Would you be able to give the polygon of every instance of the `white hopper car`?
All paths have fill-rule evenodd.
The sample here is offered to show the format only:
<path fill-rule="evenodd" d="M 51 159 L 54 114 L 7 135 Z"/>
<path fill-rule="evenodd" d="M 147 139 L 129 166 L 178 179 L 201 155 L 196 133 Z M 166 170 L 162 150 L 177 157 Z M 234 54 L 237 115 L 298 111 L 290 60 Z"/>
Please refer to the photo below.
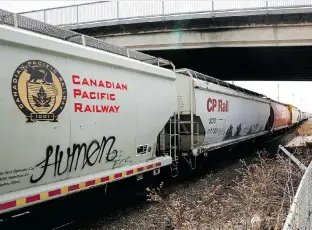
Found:
<path fill-rule="evenodd" d="M 213 78 L 188 69 L 177 70 L 176 81 L 176 87 L 179 107 L 178 112 L 181 125 L 180 129 L 181 135 L 181 151 L 187 152 L 191 148 L 193 155 L 198 155 L 199 153 L 229 145 L 239 141 L 257 137 L 266 133 L 266 128 L 268 125 L 268 118 L 270 115 L 270 101 L 259 94 L 226 83 Z M 183 134 L 193 133 L 193 135 L 182 135 Z M 193 128 L 190 124 L 193 123 Z"/>
<path fill-rule="evenodd" d="M 0 25 L 0 51 L 2 55 L 1 66 L 2 70 L 0 90 L 0 129 L 1 133 L 0 146 L 0 213 L 2 213 L 103 184 L 153 170 L 171 164 L 171 156 L 155 156 L 157 136 L 164 125 L 177 108 L 175 85 L 175 73 L 169 70 L 111 53 L 6 25 Z"/>
<path fill-rule="evenodd" d="M 58 28 L 0 10 L 5 25 L 0 25 L 0 50 L 4 57 L 1 62 L 2 75 L 0 89 L 0 130 L 1 134 L 0 147 L 0 214 L 97 186 L 134 176 L 141 177 L 144 173 L 151 172 L 155 175 L 159 173 L 160 168 L 170 165 L 173 177 L 178 173 L 177 163 L 180 158 L 186 159 L 193 169 L 196 165 L 196 156 L 202 153 L 264 135 L 269 132 L 270 100 L 264 96 L 187 69 L 173 71 L 126 57 L 133 51 L 111 46 L 102 41 Z M 149 56 L 136 52 L 138 59 Z M 61 33 L 59 37 L 54 34 Z M 121 54 L 126 50 L 126 55 Z"/>

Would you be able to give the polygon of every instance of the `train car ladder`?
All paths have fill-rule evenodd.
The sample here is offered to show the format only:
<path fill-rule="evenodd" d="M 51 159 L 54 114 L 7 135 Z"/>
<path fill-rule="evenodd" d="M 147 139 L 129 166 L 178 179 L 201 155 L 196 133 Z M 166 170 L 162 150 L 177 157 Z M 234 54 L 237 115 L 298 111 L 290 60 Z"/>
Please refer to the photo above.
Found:
<path fill-rule="evenodd" d="M 172 160 L 172 164 L 170 166 L 171 174 L 172 178 L 178 176 L 178 148 L 180 140 L 179 135 L 180 125 L 179 121 L 179 117 L 180 116 L 175 113 L 174 114 L 169 120 L 169 133 L 167 133 L 165 127 L 160 134 L 160 153 L 161 151 L 164 155 L 168 155 L 171 156 Z"/>
<path fill-rule="evenodd" d="M 170 124 L 169 137 L 170 141 L 169 142 L 169 153 L 172 158 L 172 163 L 170 166 L 171 172 L 171 176 L 174 177 L 178 176 L 178 157 L 177 155 L 179 138 L 179 134 L 178 130 L 180 125 L 179 123 L 179 119 L 177 117 L 176 113 L 174 113 L 173 118 L 171 116 L 169 123 Z M 173 130 L 172 128 L 173 125 Z M 173 139 L 173 144 L 172 142 Z"/>

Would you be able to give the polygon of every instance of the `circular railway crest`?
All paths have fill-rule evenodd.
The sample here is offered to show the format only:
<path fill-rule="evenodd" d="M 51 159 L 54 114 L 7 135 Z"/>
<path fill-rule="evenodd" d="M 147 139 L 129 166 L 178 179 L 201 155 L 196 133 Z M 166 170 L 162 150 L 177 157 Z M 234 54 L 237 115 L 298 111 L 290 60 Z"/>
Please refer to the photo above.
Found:
<path fill-rule="evenodd" d="M 11 84 L 13 97 L 16 104 L 26 117 L 28 122 L 44 121 L 57 122 L 58 117 L 64 108 L 67 100 L 67 89 L 63 78 L 59 72 L 51 65 L 43 61 L 37 60 L 28 60 L 17 67 L 13 75 Z"/>

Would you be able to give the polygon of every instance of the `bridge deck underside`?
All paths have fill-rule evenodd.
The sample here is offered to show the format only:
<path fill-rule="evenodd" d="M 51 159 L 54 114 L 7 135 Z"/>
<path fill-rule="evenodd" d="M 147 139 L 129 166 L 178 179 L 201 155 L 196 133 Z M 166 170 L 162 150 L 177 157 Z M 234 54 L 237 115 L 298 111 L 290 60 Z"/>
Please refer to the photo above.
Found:
<path fill-rule="evenodd" d="M 189 68 L 208 75 L 224 80 L 263 80 L 267 81 L 274 80 L 294 80 L 299 81 L 312 80 L 312 46 L 298 46 L 294 47 L 265 47 L 211 48 L 185 49 L 143 51 L 152 55 L 170 60 L 175 64 L 177 68 Z M 79 32 L 93 36 L 102 38 L 106 36 L 129 34 L 157 32 L 163 31 L 178 30 L 229 30 L 233 28 L 246 27 L 251 27 L 271 25 L 308 23 L 312 23 L 312 12 L 307 11 L 298 13 L 284 14 L 251 15 L 247 16 L 207 18 L 199 18 L 183 20 L 165 21 L 155 21 L 140 23 L 126 23 L 118 25 L 80 29 Z"/>
<path fill-rule="evenodd" d="M 176 68 L 187 68 L 224 80 L 250 80 L 273 81 L 312 81 L 312 47 L 305 46 L 307 47 L 258 47 L 236 48 L 217 48 L 173 50 L 151 51 L 145 51 L 146 53 L 165 58 L 172 61 L 175 64 Z"/>

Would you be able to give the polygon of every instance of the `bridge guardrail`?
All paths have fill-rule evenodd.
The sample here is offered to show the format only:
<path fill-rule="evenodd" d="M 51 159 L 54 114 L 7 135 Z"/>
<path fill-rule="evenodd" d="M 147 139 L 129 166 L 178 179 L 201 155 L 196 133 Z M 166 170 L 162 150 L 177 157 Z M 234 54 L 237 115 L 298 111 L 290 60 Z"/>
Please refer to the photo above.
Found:
<path fill-rule="evenodd" d="M 122 46 L 113 45 L 102 40 L 98 39 L 85 35 L 69 30 L 48 24 L 44 22 L 30 18 L 24 16 L 0 9 L 0 25 L 5 25 L 26 30 L 38 33 L 52 37 L 58 39 L 76 44 L 79 44 L 84 46 L 93 48 L 132 59 L 150 64 L 159 66 L 170 65 L 174 68 L 173 63 L 168 60 L 156 57 L 131 49 L 126 48 Z"/>
<path fill-rule="evenodd" d="M 73 26 L 76 28 L 83 26 L 90 25 L 91 26 L 101 22 L 106 22 L 117 21 L 117 24 L 130 19 L 140 19 L 159 18 L 165 21 L 167 16 L 178 15 L 209 13 L 213 16 L 218 13 L 223 12 L 246 12 L 246 15 L 250 15 L 250 11 L 255 11 L 259 10 L 268 13 L 275 10 L 306 8 L 312 8 L 312 0 L 288 0 L 272 1 L 256 0 L 244 1 L 240 0 L 224 1 L 220 0 L 202 1 L 195 0 L 175 1 L 165 1 L 101 1 L 76 5 L 39 10 L 20 13 L 18 14 L 41 21 L 50 24 L 60 26 Z"/>

